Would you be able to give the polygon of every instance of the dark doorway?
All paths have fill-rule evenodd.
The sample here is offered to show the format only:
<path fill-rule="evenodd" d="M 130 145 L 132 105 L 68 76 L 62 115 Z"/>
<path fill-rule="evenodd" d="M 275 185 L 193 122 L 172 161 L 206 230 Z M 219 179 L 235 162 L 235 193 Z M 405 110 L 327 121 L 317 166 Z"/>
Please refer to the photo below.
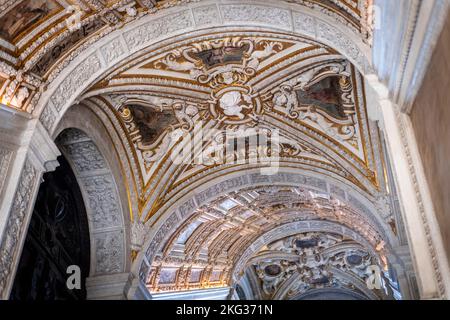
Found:
<path fill-rule="evenodd" d="M 90 251 L 90 246 L 87 216 L 83 201 L 81 192 L 75 177 L 67 161 L 62 156 L 58 158 L 60 165 L 55 171 L 44 174 L 42 183 L 39 190 L 29 228 L 10 297 L 13 300 L 80 300 L 86 298 L 85 278 L 89 275 Z M 66 273 L 69 265 L 78 265 L 81 270 L 81 289 L 69 290 L 66 285 L 67 278 L 71 275 Z"/>

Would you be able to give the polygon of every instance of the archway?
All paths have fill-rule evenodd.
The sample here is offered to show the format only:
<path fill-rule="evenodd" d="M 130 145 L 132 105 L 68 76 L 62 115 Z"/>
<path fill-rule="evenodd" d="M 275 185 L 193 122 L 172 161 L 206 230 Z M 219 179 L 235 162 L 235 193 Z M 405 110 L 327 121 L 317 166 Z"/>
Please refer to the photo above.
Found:
<path fill-rule="evenodd" d="M 146 254 L 139 270 L 140 276 L 156 299 L 171 297 L 170 292 L 181 298 L 183 290 L 190 295 L 189 290 L 234 287 L 239 284 L 248 292 L 250 287 L 255 287 L 256 280 L 249 284 L 246 268 L 250 265 L 257 264 L 258 254 L 264 261 L 299 260 L 306 253 L 293 254 L 285 253 L 291 250 L 287 247 L 277 256 L 262 254 L 269 244 L 300 233 L 335 233 L 329 245 L 335 249 L 323 248 L 327 253 L 320 270 L 331 270 L 328 274 L 353 280 L 352 287 L 356 284 L 366 298 L 371 299 L 388 298 L 388 294 L 377 295 L 364 288 L 369 275 L 364 272 L 368 264 L 378 265 L 379 271 L 403 274 L 402 268 L 393 268 L 394 265 L 403 264 L 394 249 L 398 241 L 387 223 L 379 219 L 379 213 L 368 201 L 350 189 L 341 193 L 336 188 L 339 182 L 319 174 L 300 174 L 296 171 L 282 168 L 277 175 L 262 177 L 257 169 L 243 170 L 191 186 L 192 190 L 185 190 L 185 195 L 166 209 L 166 214 L 149 231 Z M 372 256 L 363 267 L 363 260 L 342 272 L 332 265 L 340 265 L 346 255 L 355 255 L 358 251 L 358 257 Z M 264 299 L 262 295 L 247 293 L 249 299 Z M 394 297 L 391 287 L 400 290 L 395 282 L 389 289 L 390 298 Z M 331 277 L 324 285 L 338 285 Z M 350 268 L 358 271 L 353 276 Z M 326 190 L 335 190 L 329 195 Z M 409 288 L 402 288 L 406 293 Z M 284 295 L 273 297 L 279 299 Z M 397 291 L 396 298 L 401 296 Z M 342 246 L 342 251 L 336 249 Z M 332 251 L 334 256 L 328 256 Z"/>
<path fill-rule="evenodd" d="M 130 232 L 130 222 L 131 214 L 130 201 L 127 186 L 122 183 L 123 173 L 122 164 L 115 149 L 108 146 L 115 144 L 105 126 L 105 122 L 87 107 L 82 105 L 72 107 L 65 115 L 55 131 L 55 140 L 63 155 L 65 155 L 73 169 L 82 193 L 89 222 L 91 255 L 89 276 L 87 280 L 87 299 L 121 299 L 125 298 L 124 287 L 128 280 L 131 263 Z"/>
<path fill-rule="evenodd" d="M 82 192 L 88 218 L 91 241 L 92 258 L 90 264 L 90 276 L 119 273 L 124 272 L 126 267 L 126 232 L 124 226 L 124 220 L 122 208 L 114 178 L 105 159 L 98 149 L 95 143 L 81 130 L 71 128 L 65 130 L 58 136 L 57 141 L 61 150 L 73 167 Z"/>
<path fill-rule="evenodd" d="M 86 279 L 89 275 L 90 261 L 90 251 L 89 230 L 86 212 L 82 195 L 75 176 L 66 159 L 62 156 L 58 157 L 59 166 L 55 171 L 44 174 L 43 181 L 40 186 L 21 256 L 10 298 L 14 300 L 82 300 L 86 298 Z M 77 281 L 82 287 L 73 290 L 68 288 L 66 282 L 69 275 L 67 274 L 68 266 L 78 266 L 81 272 Z"/>
<path fill-rule="evenodd" d="M 96 145 L 83 131 L 73 128 L 64 128 L 71 123 L 75 124 L 68 113 L 66 120 L 61 123 L 61 131 L 56 139 L 56 143 L 63 155 L 58 158 L 60 165 L 55 172 L 46 173 L 39 192 L 22 257 L 22 261 L 19 265 L 16 277 L 16 284 L 13 289 L 12 299 L 82 299 L 102 296 L 101 287 L 106 284 L 110 285 L 110 280 L 101 277 L 123 274 L 130 265 L 127 261 L 128 241 L 125 225 L 127 216 L 123 216 L 122 204 L 114 178 L 107 160 L 100 152 Z M 80 291 L 67 289 L 65 279 L 69 276 L 66 272 L 69 265 L 75 265 L 80 268 L 82 287 Z M 113 296 L 124 297 L 120 289 L 118 293 L 108 293 Z M 54 296 L 46 296 L 44 290 L 54 291 Z M 35 264 L 37 270 L 28 269 Z M 70 249 L 76 251 L 69 254 Z M 71 226 L 70 221 L 74 222 Z"/>

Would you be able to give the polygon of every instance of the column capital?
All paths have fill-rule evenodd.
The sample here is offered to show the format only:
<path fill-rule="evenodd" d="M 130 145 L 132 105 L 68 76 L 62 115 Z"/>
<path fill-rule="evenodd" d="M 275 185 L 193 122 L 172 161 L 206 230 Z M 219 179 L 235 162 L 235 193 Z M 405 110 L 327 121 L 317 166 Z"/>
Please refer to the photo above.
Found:
<path fill-rule="evenodd" d="M 31 138 L 30 145 L 30 154 L 33 159 L 35 164 L 43 171 L 47 172 L 50 171 L 54 171 L 59 165 L 57 158 L 61 154 L 55 143 L 48 133 L 47 131 L 39 121 L 35 120 L 36 122 L 34 133 Z"/>

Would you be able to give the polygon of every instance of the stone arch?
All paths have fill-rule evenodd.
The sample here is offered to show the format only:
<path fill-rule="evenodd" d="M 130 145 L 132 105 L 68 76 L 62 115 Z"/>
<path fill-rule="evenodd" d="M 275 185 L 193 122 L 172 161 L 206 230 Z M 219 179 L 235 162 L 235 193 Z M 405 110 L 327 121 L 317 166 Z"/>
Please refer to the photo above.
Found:
<path fill-rule="evenodd" d="M 81 130 L 71 128 L 65 129 L 57 139 L 57 143 L 60 147 L 62 152 L 72 165 L 77 175 L 77 179 L 80 184 L 85 200 L 89 220 L 91 240 L 91 248 L 94 254 L 95 259 L 91 260 L 91 275 L 123 272 L 125 268 L 124 253 L 125 248 L 124 239 L 124 231 L 122 215 L 122 207 L 119 201 L 115 183 L 112 175 L 103 157 L 94 142 Z M 111 251 L 107 251 L 107 246 L 108 242 L 111 246 Z"/>
<path fill-rule="evenodd" d="M 364 74 L 371 72 L 369 47 L 361 41 L 355 33 L 349 31 L 346 25 L 340 25 L 338 29 L 334 26 L 331 18 L 320 12 L 285 3 L 268 4 L 261 1 L 248 4 L 225 5 L 218 1 L 205 1 L 200 4 L 191 4 L 170 9 L 151 16 L 145 16 L 140 18 L 121 29 L 111 33 L 92 43 L 89 49 L 84 49 L 71 61 L 66 61 L 65 65 L 51 76 L 52 81 L 39 99 L 34 112 L 48 132 L 54 136 L 60 123 L 65 115 L 85 91 L 98 79 L 106 74 L 118 64 L 131 60 L 145 50 L 156 50 L 165 41 L 177 39 L 183 39 L 183 33 L 190 32 L 200 34 L 204 32 L 226 27 L 241 30 L 250 27 L 262 30 L 284 32 L 309 37 L 331 47 L 347 58 Z M 241 12 L 254 12 L 247 16 L 242 16 Z M 282 19 L 275 19 L 277 15 L 281 15 Z"/>
<path fill-rule="evenodd" d="M 72 167 L 82 192 L 88 217 L 91 246 L 91 252 L 90 277 L 88 281 L 114 274 L 122 274 L 128 272 L 131 266 L 130 239 L 130 209 L 128 203 L 128 197 L 122 179 L 121 165 L 117 157 L 108 145 L 112 144 L 105 129 L 92 111 L 82 106 L 75 106 L 67 112 L 55 131 L 54 135 L 56 144 Z M 95 296 L 89 290 L 96 290 L 88 287 L 88 298 Z M 97 281 L 95 285 L 101 285 L 102 281 Z"/>
<path fill-rule="evenodd" d="M 192 33 L 197 31 L 219 29 L 225 27 L 246 28 L 250 27 L 262 30 L 282 31 L 309 37 L 331 47 L 339 52 L 357 67 L 362 74 L 372 74 L 370 63 L 370 49 L 347 25 L 339 23 L 337 28 L 335 21 L 325 14 L 315 10 L 286 3 L 268 4 L 262 1 L 243 4 L 222 3 L 221 1 L 212 0 L 196 4 L 189 4 L 185 6 L 179 6 L 151 15 L 144 16 L 120 29 L 113 32 L 99 39 L 88 48 L 81 51 L 75 59 L 65 64 L 56 74 L 52 75 L 52 81 L 37 103 L 35 113 L 49 132 L 53 132 L 58 122 L 66 111 L 83 91 L 87 89 L 97 79 L 106 73 L 119 63 L 130 60 L 144 49 L 149 50 L 157 49 L 155 45 L 160 46 L 165 40 L 176 37 L 182 38 L 185 33 Z"/>
<path fill-rule="evenodd" d="M 366 198 L 350 186 L 345 187 L 341 185 L 345 190 L 337 188 L 338 181 L 317 173 L 304 173 L 300 174 L 286 168 L 280 168 L 280 175 L 269 176 L 263 181 L 258 181 L 258 169 L 251 169 L 220 175 L 207 181 L 199 181 L 192 183 L 192 190 L 185 191 L 185 196 L 171 202 L 166 206 L 162 208 L 157 220 L 152 222 L 141 253 L 136 260 L 133 270 L 145 282 L 149 272 L 154 256 L 170 241 L 171 237 L 179 228 L 183 228 L 183 223 L 189 219 L 197 208 L 223 193 L 240 190 L 246 187 L 258 185 L 265 186 L 288 185 L 304 186 L 322 192 L 329 192 L 336 198 L 349 201 L 361 214 L 369 219 L 387 242 L 388 252 L 392 261 L 396 261 L 396 253 L 391 250 L 396 244 L 395 236 L 386 223 L 382 221 L 375 206 Z M 355 238 L 364 242 L 360 235 L 345 227 L 338 226 L 345 229 L 343 233 L 352 234 Z M 345 192 L 340 194 L 339 190 Z M 244 252 L 243 256 L 247 256 Z"/>

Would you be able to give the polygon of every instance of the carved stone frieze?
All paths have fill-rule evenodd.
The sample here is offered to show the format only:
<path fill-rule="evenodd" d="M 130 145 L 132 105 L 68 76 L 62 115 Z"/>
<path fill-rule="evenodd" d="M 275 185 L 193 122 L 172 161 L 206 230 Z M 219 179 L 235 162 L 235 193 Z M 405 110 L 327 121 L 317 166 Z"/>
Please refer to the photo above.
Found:
<path fill-rule="evenodd" d="M 32 197 L 33 197 L 36 184 L 39 178 L 39 173 L 29 160 L 27 159 L 23 168 L 15 196 L 14 201 L 9 214 L 8 221 L 1 240 L 0 247 L 0 296 L 5 299 L 6 297 L 8 286 L 13 279 L 12 278 L 14 263 L 19 259 L 17 254 L 20 249 L 19 246 L 21 239 L 24 234 L 24 230 L 26 227 L 27 216 L 32 205 Z"/>
<path fill-rule="evenodd" d="M 166 34 L 170 34 L 176 31 L 183 30 L 187 30 L 194 25 L 191 14 L 189 10 L 184 10 L 179 12 L 167 15 L 154 21 L 151 21 L 144 24 L 131 31 L 124 33 L 124 38 L 129 49 L 133 49 L 153 40 Z"/>
<path fill-rule="evenodd" d="M 0 146 L 0 193 L 1 195 L 6 178 L 10 163 L 11 160 L 13 155 L 11 151 L 4 149 Z"/>
<path fill-rule="evenodd" d="M 278 26 L 278 28 L 287 29 L 292 29 L 289 10 L 268 6 L 245 4 L 224 4 L 220 6 L 223 18 L 225 22 L 236 22 L 249 21 Z"/>
<path fill-rule="evenodd" d="M 121 211 L 118 205 L 119 201 L 111 175 L 107 174 L 106 175 L 92 176 L 86 177 L 82 179 L 82 183 L 86 192 L 90 208 L 93 214 L 92 219 L 94 230 L 120 226 L 122 224 L 121 217 Z"/>
<path fill-rule="evenodd" d="M 80 173 L 89 172 L 89 171 L 105 169 L 106 165 L 102 156 L 95 145 L 92 141 L 87 141 L 83 142 L 75 143 L 65 146 L 64 148 L 76 167 L 76 170 Z"/>
<path fill-rule="evenodd" d="M 124 254 L 123 231 L 114 231 L 116 232 L 99 233 L 95 234 L 94 243 L 95 248 L 96 252 L 96 267 L 95 272 L 100 275 L 102 274 L 123 272 L 124 260 Z"/>
<path fill-rule="evenodd" d="M 101 62 L 97 54 L 92 54 L 80 63 L 65 79 L 58 87 L 52 95 L 50 100 L 57 111 L 60 112 L 67 102 L 69 98 L 83 86 L 95 72 L 99 70 L 101 66 Z"/>
<path fill-rule="evenodd" d="M 95 273 L 101 274 L 123 272 L 124 268 L 125 254 L 126 250 L 125 245 L 125 233 L 121 200 L 119 196 L 113 175 L 105 159 L 94 142 L 83 132 L 77 129 L 66 129 L 60 135 L 57 140 L 65 156 L 73 166 L 74 171 L 79 180 L 80 186 L 83 193 L 90 226 L 91 235 L 95 251 L 93 252 Z"/>

